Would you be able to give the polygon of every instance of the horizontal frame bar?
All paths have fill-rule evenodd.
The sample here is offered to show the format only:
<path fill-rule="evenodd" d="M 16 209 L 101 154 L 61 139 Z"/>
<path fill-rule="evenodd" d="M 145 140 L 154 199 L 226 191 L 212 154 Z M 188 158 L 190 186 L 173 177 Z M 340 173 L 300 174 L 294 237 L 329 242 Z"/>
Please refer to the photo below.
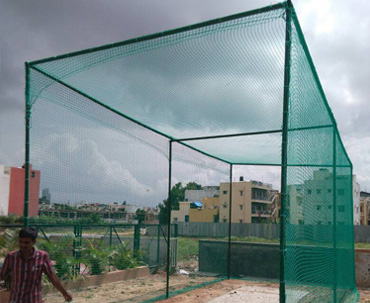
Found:
<path fill-rule="evenodd" d="M 258 131 L 252 132 L 238 133 L 232 134 L 218 135 L 210 136 L 192 137 L 176 139 L 172 140 L 178 142 L 183 141 L 191 141 L 202 140 L 215 139 L 232 137 L 245 136 L 260 135 L 274 133 L 281 133 L 283 129 L 275 129 L 277 130 Z M 312 126 L 308 127 L 294 128 L 288 129 L 288 131 L 299 131 L 306 130 L 319 129 L 333 127 L 333 124 L 327 124 L 329 125 Z"/>
<path fill-rule="evenodd" d="M 204 27 L 237 19 L 250 16 L 268 12 L 271 11 L 281 9 L 285 7 L 285 2 L 272 5 L 262 8 L 241 13 L 236 14 L 229 16 L 215 19 L 175 29 L 169 30 L 162 32 L 148 35 L 123 41 L 91 48 L 47 58 L 42 59 L 29 62 L 30 65 L 35 65 L 66 58 L 99 51 L 112 48 L 149 40 L 163 37 L 192 30 Z"/>
<path fill-rule="evenodd" d="M 242 136 L 259 135 L 273 133 L 278 133 L 282 131 L 280 130 L 270 130 L 266 131 L 260 131 L 252 132 L 240 133 L 232 134 L 218 135 L 210 136 L 194 137 L 184 138 L 172 140 L 175 141 L 193 141 L 200 140 L 215 139 L 222 138 L 235 137 Z"/>
<path fill-rule="evenodd" d="M 287 164 L 288 167 L 319 167 L 330 168 L 334 166 L 331 164 L 327 165 L 321 164 Z M 232 163 L 233 165 L 237 165 L 254 166 L 283 166 L 280 164 L 273 164 L 255 163 Z M 348 168 L 352 167 L 349 165 L 336 165 L 336 167 Z"/>

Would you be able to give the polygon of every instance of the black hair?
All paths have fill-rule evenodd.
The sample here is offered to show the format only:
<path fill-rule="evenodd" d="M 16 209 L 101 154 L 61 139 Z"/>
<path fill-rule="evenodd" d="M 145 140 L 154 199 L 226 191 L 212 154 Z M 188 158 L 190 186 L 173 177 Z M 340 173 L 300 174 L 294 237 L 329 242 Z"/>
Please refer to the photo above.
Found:
<path fill-rule="evenodd" d="M 36 229 L 31 227 L 25 227 L 27 228 L 22 228 L 19 233 L 19 238 L 31 238 L 32 241 L 35 241 L 37 237 L 38 233 Z"/>

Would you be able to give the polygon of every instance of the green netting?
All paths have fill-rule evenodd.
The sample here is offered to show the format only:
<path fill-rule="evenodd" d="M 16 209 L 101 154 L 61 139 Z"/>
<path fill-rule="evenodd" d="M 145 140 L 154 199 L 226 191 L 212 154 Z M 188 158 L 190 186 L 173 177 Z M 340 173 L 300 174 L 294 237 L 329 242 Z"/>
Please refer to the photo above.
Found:
<path fill-rule="evenodd" d="M 74 263 L 72 270 L 80 270 L 81 256 L 89 243 L 102 251 L 112 248 L 131 262 L 147 266 L 151 275 L 149 280 L 138 280 L 134 287 L 140 295 L 107 296 L 106 302 L 147 300 L 216 281 L 221 278 L 244 277 L 280 278 L 280 302 L 353 302 L 357 300 L 354 273 L 352 198 L 352 166 L 341 141 L 334 118 L 326 100 L 291 3 L 287 2 L 257 10 L 149 36 L 33 62 L 26 64 L 26 167 L 40 172 L 40 189 L 49 189 L 53 202 L 66 205 L 58 214 L 69 220 L 82 219 L 70 223 L 74 226 L 71 246 L 65 253 Z M 137 219 L 135 209 L 155 205 L 166 201 L 159 218 L 161 224 L 129 225 Z M 90 208 L 96 214 L 87 218 L 72 206 L 76 204 L 96 203 L 117 205 L 109 213 Z M 37 214 L 36 204 L 27 202 L 38 192 L 37 186 L 26 191 L 25 223 L 29 223 L 28 214 Z M 47 233 L 61 241 L 68 227 L 60 231 L 49 226 Z M 114 227 L 102 225 L 99 216 L 103 216 L 103 223 L 117 221 L 129 224 Z M 269 243 L 246 245 L 252 236 Z M 54 212 L 46 210 L 49 220 L 61 222 Z M 118 267 L 108 262 L 102 272 Z M 244 175 L 253 181 L 238 179 Z M 85 236 L 78 233 L 80 226 Z"/>

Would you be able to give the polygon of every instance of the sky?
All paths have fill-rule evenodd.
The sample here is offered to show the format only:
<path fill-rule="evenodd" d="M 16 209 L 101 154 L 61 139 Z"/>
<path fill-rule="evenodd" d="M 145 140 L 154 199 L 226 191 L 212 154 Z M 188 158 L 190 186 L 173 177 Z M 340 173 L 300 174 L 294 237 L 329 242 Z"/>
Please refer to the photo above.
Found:
<path fill-rule="evenodd" d="M 21 166 L 24 161 L 24 62 L 30 61 L 154 33 L 250 10 L 277 3 L 272 1 L 218 0 L 104 0 L 61 0 L 57 1 L 43 0 L 0 0 L 0 164 L 8 166 Z M 370 67 L 370 20 L 367 15 L 370 10 L 370 2 L 366 0 L 349 1 L 345 0 L 297 0 L 293 2 L 312 57 L 328 100 L 334 114 L 345 146 L 354 166 L 354 171 L 362 190 L 370 190 L 370 106 L 370 87 L 369 83 Z M 135 171 L 126 168 L 103 155 L 96 148 L 92 140 L 82 143 L 92 150 L 91 154 L 100 159 L 100 166 L 90 169 L 90 173 L 104 169 L 106 175 L 124 175 L 123 181 L 130 183 L 148 196 L 155 186 L 165 188 L 165 176 L 152 184 L 136 184 Z M 268 183 L 278 184 L 278 174 L 275 169 L 270 170 L 270 177 L 265 169 L 258 168 L 255 173 L 256 179 L 263 179 Z M 64 145 L 70 148 L 71 154 L 78 153 L 79 147 L 74 147 L 74 138 L 69 137 Z M 89 186 L 84 183 L 84 191 L 90 191 Z M 53 138 L 49 138 L 48 146 L 54 142 Z M 99 199 L 98 195 L 90 199 Z M 149 203 L 156 204 L 156 200 Z"/>

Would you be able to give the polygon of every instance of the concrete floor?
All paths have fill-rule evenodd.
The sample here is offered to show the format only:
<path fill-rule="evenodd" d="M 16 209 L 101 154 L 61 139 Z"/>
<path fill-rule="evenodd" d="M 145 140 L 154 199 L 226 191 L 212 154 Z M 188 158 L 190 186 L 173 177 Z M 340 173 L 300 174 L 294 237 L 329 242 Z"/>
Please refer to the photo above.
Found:
<path fill-rule="evenodd" d="M 253 285 L 249 286 L 244 286 L 230 292 L 226 294 L 211 300 L 206 303 L 246 303 L 244 302 L 253 303 L 279 303 L 279 288 L 273 288 L 264 286 Z M 294 302 L 303 298 L 307 295 L 307 291 L 295 290 L 287 290 L 290 298 L 294 298 Z"/>
<path fill-rule="evenodd" d="M 246 286 L 239 288 L 217 298 L 208 301 L 208 303 L 246 303 L 244 302 L 253 303 L 279 303 L 279 288 L 264 287 L 258 286 L 252 285 L 254 286 Z"/>

